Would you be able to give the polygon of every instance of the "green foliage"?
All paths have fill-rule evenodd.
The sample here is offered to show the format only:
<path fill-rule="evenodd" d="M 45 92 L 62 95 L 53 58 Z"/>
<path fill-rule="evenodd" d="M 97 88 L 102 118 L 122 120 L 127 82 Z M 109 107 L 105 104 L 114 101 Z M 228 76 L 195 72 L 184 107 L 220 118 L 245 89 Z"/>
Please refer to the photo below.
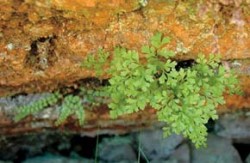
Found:
<path fill-rule="evenodd" d="M 192 67 L 176 69 L 177 62 L 170 59 L 176 55 L 173 51 L 167 50 L 164 46 L 171 41 L 168 37 L 163 37 L 162 33 L 157 33 L 150 39 L 150 45 L 143 46 L 141 52 L 146 56 L 146 62 L 141 63 L 138 52 L 120 47 L 115 48 L 108 72 L 112 77 L 109 81 L 110 85 L 105 88 L 106 95 L 112 100 L 109 104 L 111 118 L 116 118 L 121 115 L 133 113 L 144 109 L 148 104 L 157 110 L 157 116 L 159 121 L 166 122 L 167 126 L 163 128 L 165 136 L 171 133 L 183 134 L 186 137 L 190 138 L 194 144 L 198 147 L 205 145 L 207 130 L 205 126 L 209 118 L 218 119 L 215 108 L 220 104 L 225 104 L 223 94 L 227 89 L 230 92 L 234 91 L 237 86 L 238 81 L 235 75 L 226 72 L 225 68 L 221 65 L 218 56 L 212 54 L 208 59 L 201 55 L 196 59 L 196 63 Z M 102 67 L 98 70 L 103 70 L 102 63 L 106 62 L 101 57 L 101 63 L 97 57 L 96 60 L 91 62 L 89 67 Z M 104 57 L 109 58 L 108 55 Z"/>
<path fill-rule="evenodd" d="M 15 117 L 16 122 L 31 114 L 37 113 L 47 106 L 55 104 L 61 99 L 60 114 L 56 122 L 56 126 L 62 124 L 69 116 L 74 115 L 78 120 L 81 126 L 84 122 L 84 108 L 91 108 L 107 102 L 110 109 L 110 117 L 115 118 L 122 115 L 133 113 L 144 109 L 147 105 L 151 106 L 157 110 L 157 116 L 159 121 L 166 122 L 166 126 L 163 128 L 165 136 L 171 133 L 182 134 L 189 139 L 198 147 L 205 145 L 207 130 L 205 125 L 211 117 L 213 120 L 218 118 L 215 108 L 220 104 L 226 103 L 223 96 L 224 92 L 235 93 L 239 90 L 237 78 L 233 72 L 227 72 L 225 68 L 220 64 L 220 58 L 216 55 L 212 55 L 208 58 L 200 54 L 195 62 L 195 64 L 187 68 L 177 68 L 177 62 L 172 59 L 175 55 L 174 51 L 169 50 L 164 47 L 171 40 L 167 37 L 163 37 L 162 33 L 157 33 L 150 39 L 150 44 L 142 47 L 140 52 L 119 47 L 115 48 L 112 56 L 100 49 L 97 55 L 92 54 L 83 62 L 82 67 L 95 70 L 97 76 L 108 75 L 112 77 L 109 80 L 109 85 L 105 87 L 92 89 L 81 88 L 80 93 L 73 95 L 69 94 L 64 97 L 59 93 L 55 93 L 45 98 L 26 106 L 18 108 L 19 113 Z M 145 56 L 146 61 L 142 62 L 139 57 L 139 53 Z M 108 67 L 107 65 L 109 57 L 113 57 Z"/>
<path fill-rule="evenodd" d="M 108 52 L 104 52 L 102 48 L 98 49 L 98 51 L 97 55 L 89 54 L 87 58 L 87 59 L 82 62 L 81 67 L 87 68 L 90 69 L 94 69 L 96 73 L 96 76 L 101 76 L 102 72 L 103 74 L 103 69 L 107 60 L 109 56 L 109 53 Z"/>
<path fill-rule="evenodd" d="M 102 89 L 103 88 L 95 88 L 89 89 L 82 87 L 79 89 L 81 90 L 79 96 L 82 96 L 83 98 L 84 105 L 88 108 L 91 109 L 96 106 L 100 106 L 103 103 L 107 103 L 107 97 L 105 93 Z"/>
<path fill-rule="evenodd" d="M 34 114 L 35 114 L 41 111 L 45 108 L 54 104 L 56 104 L 61 97 L 61 94 L 58 92 L 56 92 L 52 94 L 33 103 L 29 105 L 19 107 L 18 109 L 17 107 L 17 113 L 14 118 L 14 119 L 16 122 L 19 121 L 29 115 Z"/>
<path fill-rule="evenodd" d="M 84 123 L 85 115 L 84 108 L 92 108 L 96 106 L 98 106 L 105 102 L 105 95 L 103 91 L 96 89 L 87 89 L 83 87 L 82 87 L 79 94 L 75 95 L 69 94 L 64 97 L 63 96 L 63 95 L 58 92 L 53 93 L 50 95 L 37 101 L 30 104 L 31 105 L 22 106 L 18 108 L 17 109 L 17 113 L 14 118 L 16 122 L 30 115 L 35 114 L 41 111 L 47 107 L 53 105 L 57 104 L 60 100 L 62 103 L 60 107 L 59 108 L 59 113 L 60 111 L 58 118 L 54 124 L 59 125 L 63 123 L 67 120 L 67 118 L 73 115 L 78 119 L 79 125 L 83 125 Z"/>
<path fill-rule="evenodd" d="M 69 95 L 65 97 L 61 107 L 60 108 L 60 114 L 56 122 L 56 125 L 60 125 L 61 124 L 65 121 L 66 121 L 69 116 L 75 114 L 77 119 L 78 119 L 79 123 L 79 125 L 83 125 L 84 119 L 84 111 L 82 102 L 80 97 L 78 96 Z"/>

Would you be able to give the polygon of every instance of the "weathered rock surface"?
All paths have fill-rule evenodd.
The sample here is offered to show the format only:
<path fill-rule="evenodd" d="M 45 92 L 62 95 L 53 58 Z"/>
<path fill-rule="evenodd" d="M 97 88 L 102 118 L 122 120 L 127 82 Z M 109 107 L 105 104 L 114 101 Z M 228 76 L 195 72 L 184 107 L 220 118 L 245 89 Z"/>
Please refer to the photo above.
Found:
<path fill-rule="evenodd" d="M 180 147 L 176 148 L 174 152 L 166 159 L 154 160 L 151 161 L 151 163 L 191 163 L 190 152 L 189 146 L 186 144 L 182 144 Z"/>
<path fill-rule="evenodd" d="M 9 95 L 22 92 L 41 92 L 53 90 L 62 85 L 67 85 L 77 80 L 95 76 L 94 72 L 83 69 L 79 66 L 82 60 L 90 53 L 96 53 L 99 47 L 103 47 L 105 50 L 110 51 L 116 46 L 123 46 L 130 49 L 140 49 L 141 45 L 147 44 L 149 39 L 156 31 L 160 31 L 166 35 L 171 37 L 172 41 L 168 48 L 177 52 L 179 59 L 187 59 L 194 58 L 201 52 L 207 55 L 210 53 L 221 53 L 223 60 L 249 59 L 250 33 L 250 9 L 248 0 L 237 1 L 237 4 L 233 1 L 202 1 L 156 1 L 122 0 L 116 1 L 98 0 L 88 1 L 84 0 L 46 1 L 29 0 L 25 1 L 9 0 L 0 0 L 0 50 L 0 96 Z"/>
<path fill-rule="evenodd" d="M 196 149 L 186 140 L 181 144 L 174 148 L 173 147 L 174 142 L 170 143 L 163 142 L 162 144 L 159 144 L 158 140 L 147 138 L 147 139 L 152 145 L 153 150 L 157 152 L 153 155 L 147 151 L 149 147 L 143 149 L 145 142 L 141 142 L 142 144 L 138 144 L 138 137 L 134 136 L 144 132 L 143 131 L 140 132 L 117 136 L 100 136 L 99 139 L 86 137 L 74 134 L 44 134 L 28 135 L 20 137 L 6 137 L 6 139 L 1 138 L 0 143 L 1 147 L 0 154 L 0 160 L 6 160 L 2 162 L 32 162 L 36 163 L 53 162 L 70 162 L 74 163 L 81 162 L 87 162 L 92 163 L 95 159 L 100 163 L 137 163 L 139 159 L 142 162 L 148 160 L 153 163 L 190 163 L 194 162 L 215 163 L 236 163 L 249 162 L 249 158 L 244 158 L 248 151 L 244 151 L 237 149 L 232 146 L 233 139 L 229 139 L 224 137 L 220 137 L 216 135 L 218 133 L 209 134 L 208 139 L 208 147 L 204 148 Z M 165 139 L 172 140 L 177 135 L 173 135 Z M 151 133 L 155 132 L 157 136 L 159 129 L 155 130 L 151 130 Z M 163 153 L 166 148 L 168 152 Z M 139 151 L 141 152 L 139 156 Z"/>
<path fill-rule="evenodd" d="M 231 145 L 231 141 L 229 139 L 227 140 L 217 136 L 213 135 L 209 135 L 208 138 L 208 144 L 207 148 L 201 149 L 194 149 L 192 152 L 192 162 L 195 163 L 218 163 L 216 162 L 223 163 L 242 163 L 242 161 L 238 153 L 235 148 Z"/>
<path fill-rule="evenodd" d="M 25 160 L 23 163 L 84 163 L 82 162 L 90 163 L 94 163 L 94 160 L 87 159 L 83 158 L 69 158 L 61 156 L 54 155 L 48 154 L 47 155 L 39 156 Z"/>
<path fill-rule="evenodd" d="M 118 163 L 127 162 L 136 162 L 137 159 L 136 154 L 133 148 L 132 149 L 133 141 L 130 137 L 118 137 L 116 138 L 107 138 L 102 141 L 98 146 L 98 158 L 104 162 L 120 162 Z"/>
<path fill-rule="evenodd" d="M 238 112 L 238 114 L 229 114 L 221 115 L 221 116 L 216 124 L 216 129 L 217 134 L 223 137 L 227 138 L 232 139 L 235 141 L 243 143 L 250 143 L 250 117 L 249 113 L 246 113 Z"/>
<path fill-rule="evenodd" d="M 141 149 L 145 154 L 149 160 L 153 160 L 155 161 L 159 160 L 163 160 L 169 157 L 173 152 L 178 145 L 183 141 L 183 137 L 178 135 L 172 135 L 166 138 L 163 138 L 163 134 L 162 130 L 153 130 L 151 131 L 145 131 L 138 134 L 137 139 L 137 144 L 140 144 L 140 147 Z"/>
<path fill-rule="evenodd" d="M 22 93 L 47 92 L 66 86 L 78 86 L 77 81 L 90 77 L 96 77 L 94 71 L 81 68 L 80 65 L 89 53 L 95 54 L 100 46 L 107 51 L 112 51 L 115 46 L 123 46 L 130 49 L 140 50 L 141 46 L 148 43 L 149 39 L 157 30 L 172 38 L 172 42 L 166 47 L 177 52 L 177 60 L 194 59 L 200 51 L 206 55 L 213 53 L 220 53 L 225 67 L 235 69 L 240 76 L 244 96 L 226 96 L 227 105 L 219 107 L 221 112 L 245 108 L 250 108 L 250 64 L 249 60 L 250 56 L 250 4 L 249 0 L 231 1 L 214 0 L 204 1 L 157 1 L 121 0 L 117 1 L 99 0 L 66 0 L 62 1 L 54 0 L 49 1 L 37 0 L 27 0 L 23 1 L 13 0 L 0 0 L 0 96 L 12 96 L 7 98 L 7 102 L 0 106 L 0 133 L 10 134 L 40 131 L 45 129 L 54 130 L 53 121 L 57 114 L 55 109 L 46 113 L 51 119 L 40 119 L 33 116 L 18 124 L 14 124 L 9 115 L 13 96 Z M 98 127 L 102 128 L 101 132 L 105 133 L 113 131 L 121 133 L 144 127 L 153 126 L 155 119 L 154 111 L 150 109 L 130 116 L 115 120 L 109 119 L 107 106 L 86 113 L 86 125 L 82 129 L 71 120 L 59 129 L 95 135 Z M 140 53 L 141 58 L 145 57 Z"/>
<path fill-rule="evenodd" d="M 177 148 L 174 152 L 175 153 L 171 154 L 168 160 L 170 160 L 174 161 L 178 163 L 191 163 L 191 152 L 189 146 L 187 144 L 183 144 Z"/>

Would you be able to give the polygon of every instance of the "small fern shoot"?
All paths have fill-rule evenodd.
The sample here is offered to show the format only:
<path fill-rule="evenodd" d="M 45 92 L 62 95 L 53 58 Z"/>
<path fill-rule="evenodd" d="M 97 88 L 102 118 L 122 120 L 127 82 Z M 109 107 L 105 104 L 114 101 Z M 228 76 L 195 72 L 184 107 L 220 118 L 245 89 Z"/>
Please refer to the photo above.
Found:
<path fill-rule="evenodd" d="M 66 121 L 67 118 L 72 115 L 75 114 L 77 119 L 78 119 L 79 123 L 79 125 L 83 125 L 84 119 L 84 114 L 83 105 L 80 97 L 79 96 L 69 95 L 65 97 L 61 107 L 60 108 L 60 113 L 58 118 L 55 124 L 58 125 L 59 125 Z"/>
<path fill-rule="evenodd" d="M 60 93 L 59 92 L 55 92 L 50 95 L 35 102 L 29 105 L 19 107 L 18 109 L 17 107 L 17 113 L 14 118 L 15 123 L 16 122 L 19 121 L 24 118 L 32 114 L 38 113 L 39 112 L 45 108 L 52 105 L 57 103 L 58 100 L 62 97 Z"/>

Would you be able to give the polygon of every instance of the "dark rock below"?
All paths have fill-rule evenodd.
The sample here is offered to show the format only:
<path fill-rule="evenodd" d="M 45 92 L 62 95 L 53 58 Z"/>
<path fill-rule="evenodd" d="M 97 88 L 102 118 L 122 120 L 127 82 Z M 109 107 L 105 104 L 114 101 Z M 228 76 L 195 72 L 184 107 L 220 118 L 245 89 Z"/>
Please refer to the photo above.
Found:
<path fill-rule="evenodd" d="M 178 145 L 183 141 L 183 137 L 178 135 L 172 135 L 166 138 L 163 138 L 163 134 L 162 130 L 158 129 L 159 130 L 148 131 L 142 132 L 137 135 L 137 138 L 138 144 L 141 144 L 141 148 L 149 160 L 164 160 L 168 158 L 173 152 Z"/>
<path fill-rule="evenodd" d="M 194 148 L 192 152 L 192 162 L 195 163 L 242 163 L 242 161 L 237 151 L 232 145 L 230 140 L 224 139 L 220 137 L 213 135 L 209 135 L 208 138 L 208 145 L 206 148 L 196 149 Z"/>

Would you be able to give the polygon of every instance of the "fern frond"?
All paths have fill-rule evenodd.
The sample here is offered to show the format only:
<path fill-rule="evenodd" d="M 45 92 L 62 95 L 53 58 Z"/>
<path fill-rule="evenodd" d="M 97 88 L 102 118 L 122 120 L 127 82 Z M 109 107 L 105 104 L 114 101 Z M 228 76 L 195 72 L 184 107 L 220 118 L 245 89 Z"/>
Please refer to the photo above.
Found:
<path fill-rule="evenodd" d="M 69 95 L 65 97 L 62 106 L 60 108 L 60 113 L 58 118 L 55 124 L 58 126 L 59 125 L 66 121 L 68 117 L 75 114 L 77 119 L 78 119 L 79 123 L 79 125 L 83 125 L 84 119 L 84 114 L 83 105 L 80 97 L 78 96 Z"/>
<path fill-rule="evenodd" d="M 45 108 L 51 105 L 56 104 L 59 99 L 61 98 L 61 94 L 59 92 L 55 92 L 48 96 L 32 103 L 30 105 L 22 106 L 18 108 L 17 109 L 17 113 L 14 118 L 14 121 L 19 121 L 24 118 L 28 116 L 29 115 L 35 114 L 39 112 Z"/>

